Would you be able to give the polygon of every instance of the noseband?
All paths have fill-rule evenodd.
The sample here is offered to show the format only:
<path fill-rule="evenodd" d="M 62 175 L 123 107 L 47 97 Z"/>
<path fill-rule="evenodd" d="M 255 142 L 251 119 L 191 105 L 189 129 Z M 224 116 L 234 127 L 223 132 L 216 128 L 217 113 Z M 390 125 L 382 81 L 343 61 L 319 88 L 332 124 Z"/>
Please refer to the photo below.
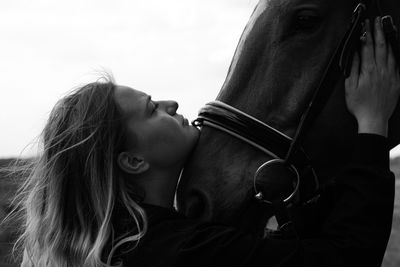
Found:
<path fill-rule="evenodd" d="M 367 17 L 367 12 L 375 6 L 377 10 L 373 12 L 377 15 L 381 15 L 379 0 L 364 0 L 359 3 L 353 13 L 349 27 L 330 60 L 319 85 L 315 91 L 305 111 L 302 116 L 293 139 L 267 124 L 221 101 L 214 101 L 207 104 L 199 111 L 198 117 L 192 124 L 197 127 L 207 126 L 223 132 L 243 141 L 269 156 L 273 158 L 260 166 L 254 176 L 255 198 L 264 203 L 287 207 L 299 199 L 301 204 L 306 204 L 316 199 L 319 193 L 319 186 L 318 179 L 311 162 L 301 145 L 305 134 L 321 111 L 331 95 L 339 77 L 349 77 L 353 56 L 360 46 L 360 36 L 363 28 L 362 23 Z M 268 174 L 276 172 L 291 176 L 293 181 L 293 190 L 289 195 L 285 195 L 279 200 L 269 200 L 265 198 L 262 177 Z M 397 33 L 387 18 L 383 24 L 386 36 L 393 49 L 396 59 L 400 57 Z M 304 186 L 311 183 L 312 191 L 309 186 Z"/>
<path fill-rule="evenodd" d="M 192 124 L 197 127 L 206 126 L 213 128 L 226 133 L 234 137 L 243 141 L 267 155 L 273 159 L 262 164 L 255 173 L 254 180 L 254 186 L 257 199 L 266 203 L 272 203 L 272 201 L 265 199 L 262 192 L 259 187 L 263 187 L 262 182 L 259 178 L 264 176 L 266 169 L 277 166 L 278 165 L 290 170 L 290 173 L 294 174 L 295 183 L 294 192 L 284 198 L 285 205 L 288 205 L 297 193 L 300 187 L 300 177 L 298 169 L 302 174 L 309 173 L 311 175 L 314 186 L 312 193 L 316 192 L 319 186 L 317 178 L 311 164 L 310 160 L 302 148 L 296 150 L 291 163 L 288 163 L 283 160 L 294 140 L 278 130 L 259 120 L 231 106 L 219 101 L 214 101 L 205 105 L 200 111 L 197 119 Z"/>

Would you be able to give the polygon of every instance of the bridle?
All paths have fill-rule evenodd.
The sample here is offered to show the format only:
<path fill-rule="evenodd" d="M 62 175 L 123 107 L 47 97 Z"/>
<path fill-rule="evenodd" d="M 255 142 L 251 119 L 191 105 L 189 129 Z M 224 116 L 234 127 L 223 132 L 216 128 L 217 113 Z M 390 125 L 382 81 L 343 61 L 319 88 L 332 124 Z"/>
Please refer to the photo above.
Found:
<path fill-rule="evenodd" d="M 344 36 L 333 53 L 321 80 L 300 120 L 300 121 L 293 139 L 267 124 L 221 101 L 214 101 L 207 104 L 199 111 L 198 117 L 192 124 L 197 127 L 210 127 L 228 134 L 243 141 L 262 152 L 273 158 L 260 166 L 254 176 L 255 198 L 264 203 L 278 207 L 288 207 L 300 198 L 298 193 L 302 191 L 299 203 L 306 204 L 315 200 L 319 194 L 319 182 L 311 161 L 302 147 L 301 144 L 307 131 L 320 113 L 333 91 L 339 77 L 349 77 L 353 56 L 360 46 L 360 37 L 363 27 L 362 23 L 367 18 L 367 13 L 375 4 L 377 16 L 383 14 L 378 0 L 362 0 L 354 10 L 350 24 Z M 292 192 L 278 200 L 269 200 L 265 198 L 262 177 L 272 172 L 284 173 L 292 176 L 294 186 Z M 394 28 L 389 25 L 384 25 L 387 40 L 392 46 L 396 59 L 399 59 L 399 50 L 397 34 Z M 313 189 L 306 193 L 301 189 L 307 187 L 303 184 L 313 182 Z M 277 217 L 279 225 L 287 224 L 283 214 L 280 223 Z"/>

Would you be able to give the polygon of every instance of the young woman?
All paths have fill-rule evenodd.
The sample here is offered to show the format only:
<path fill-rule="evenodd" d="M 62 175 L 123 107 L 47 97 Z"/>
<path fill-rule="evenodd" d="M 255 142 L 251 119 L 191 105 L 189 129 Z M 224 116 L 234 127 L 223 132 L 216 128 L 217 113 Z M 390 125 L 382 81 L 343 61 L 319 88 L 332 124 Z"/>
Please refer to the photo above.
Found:
<path fill-rule="evenodd" d="M 60 100 L 54 108 L 43 132 L 43 150 L 21 192 L 25 221 L 24 230 L 19 241 L 25 249 L 22 266 L 107 266 L 112 265 L 135 266 L 281 266 L 337 266 L 362 263 L 357 266 L 376 266 L 382 259 L 390 231 L 393 208 L 393 174 L 389 171 L 387 136 L 389 119 L 395 108 L 400 92 L 399 70 L 390 47 L 386 45 L 379 18 L 374 22 L 375 44 L 371 36 L 368 23 L 360 57 L 355 55 L 351 76 L 346 80 L 346 100 L 349 111 L 357 118 L 359 135 L 355 147 L 355 158 L 336 180 L 341 187 L 332 196 L 336 205 L 315 238 L 306 240 L 281 240 L 255 239 L 252 235 L 240 232 L 228 226 L 193 221 L 174 211 L 173 204 L 178 178 L 186 159 L 196 143 L 200 132 L 177 112 L 178 104 L 173 101 L 154 101 L 147 94 L 128 87 L 116 85 L 111 79 L 86 85 Z"/>

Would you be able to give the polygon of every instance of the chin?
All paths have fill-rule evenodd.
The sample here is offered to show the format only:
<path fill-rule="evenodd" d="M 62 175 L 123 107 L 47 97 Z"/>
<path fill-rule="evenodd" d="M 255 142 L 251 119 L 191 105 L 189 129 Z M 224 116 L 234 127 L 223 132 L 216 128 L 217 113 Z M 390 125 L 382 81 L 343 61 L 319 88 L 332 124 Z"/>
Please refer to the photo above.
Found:
<path fill-rule="evenodd" d="M 195 133 L 194 133 L 190 141 L 191 141 L 190 143 L 191 149 L 189 150 L 193 150 L 197 143 L 199 139 L 200 134 L 199 134 L 198 130 L 194 130 L 197 132 Z"/>

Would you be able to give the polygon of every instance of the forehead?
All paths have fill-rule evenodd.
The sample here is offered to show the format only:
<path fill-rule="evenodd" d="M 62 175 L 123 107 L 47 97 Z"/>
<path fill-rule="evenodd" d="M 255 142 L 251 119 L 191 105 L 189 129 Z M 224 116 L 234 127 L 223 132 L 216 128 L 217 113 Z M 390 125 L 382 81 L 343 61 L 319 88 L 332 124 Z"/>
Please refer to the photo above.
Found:
<path fill-rule="evenodd" d="M 147 102 L 148 95 L 145 93 L 135 89 L 125 86 L 117 86 L 115 89 L 115 93 L 114 95 L 115 101 L 117 105 L 122 111 L 125 115 L 129 115 L 138 114 L 138 112 L 142 112 L 145 107 L 145 103 Z"/>
<path fill-rule="evenodd" d="M 278 16 L 286 20 L 290 19 L 287 15 L 288 11 L 301 8 L 307 8 L 315 7 L 322 8 L 326 10 L 331 8 L 331 6 L 336 4 L 339 2 L 348 1 L 350 0 L 260 0 L 254 10 L 243 32 L 236 50 L 236 52 L 231 63 L 230 70 L 233 70 L 237 66 L 242 55 L 245 55 L 244 50 L 247 49 L 246 43 L 253 42 L 259 42 L 266 43 L 265 39 L 256 36 L 257 33 L 266 29 L 271 32 L 277 30 L 272 27 L 277 27 L 281 25 L 270 23 L 271 20 L 277 21 Z M 229 71 L 228 74 L 227 80 L 230 79 L 233 72 Z M 257 48 L 257 43 L 252 46 Z"/>

